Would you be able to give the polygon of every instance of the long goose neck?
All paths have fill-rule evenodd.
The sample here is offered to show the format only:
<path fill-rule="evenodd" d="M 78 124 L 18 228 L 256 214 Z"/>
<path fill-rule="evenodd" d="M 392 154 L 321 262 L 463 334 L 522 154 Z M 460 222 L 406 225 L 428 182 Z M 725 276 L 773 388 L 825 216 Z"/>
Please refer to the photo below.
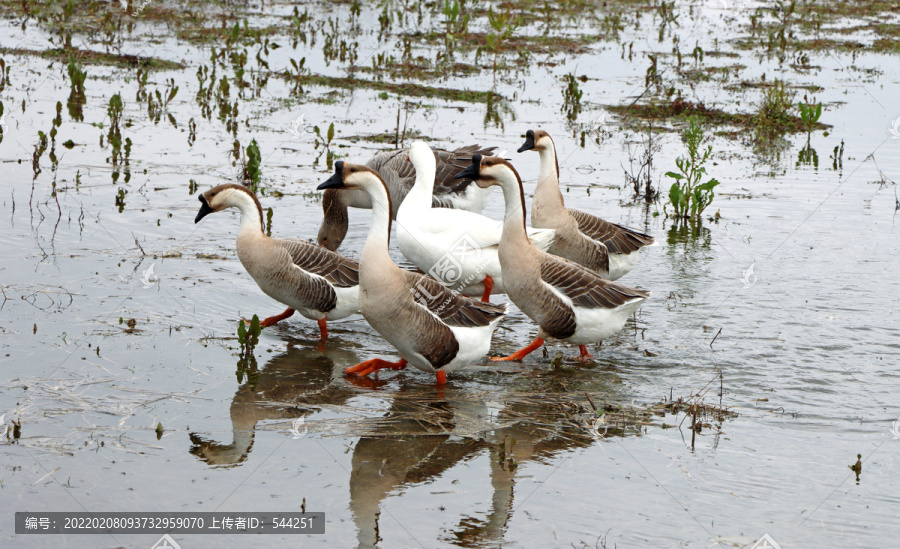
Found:
<path fill-rule="evenodd" d="M 342 227 L 345 234 L 349 224 L 347 204 L 344 202 L 342 194 L 336 189 L 327 189 L 323 194 L 323 212 L 325 220 L 329 223 L 337 227 Z"/>
<path fill-rule="evenodd" d="M 236 207 L 241 213 L 241 223 L 239 235 L 243 236 L 248 235 L 265 235 L 263 220 L 262 207 L 258 199 L 252 193 L 235 189 L 229 199 L 230 207 Z"/>
<path fill-rule="evenodd" d="M 422 159 L 414 162 L 416 177 L 413 187 L 405 197 L 400 207 L 407 205 L 418 210 L 430 208 L 432 203 L 432 198 L 436 173 L 436 166 L 433 160 Z"/>
<path fill-rule="evenodd" d="M 382 181 L 382 187 L 369 192 L 372 199 L 372 222 L 369 233 L 363 248 L 360 259 L 360 263 L 376 260 L 386 259 L 391 262 L 388 249 L 390 237 L 392 204 L 387 188 Z"/>
<path fill-rule="evenodd" d="M 534 207 L 543 210 L 565 210 L 563 198 L 559 185 L 559 172 L 558 161 L 554 143 L 548 137 L 550 144 L 539 151 L 540 165 L 540 169 L 534 199 Z"/>
<path fill-rule="evenodd" d="M 497 178 L 503 192 L 505 203 L 505 212 L 501 242 L 501 246 L 505 243 L 528 243 L 525 219 L 525 207 L 524 194 L 521 181 L 518 175 L 511 170 L 504 170 Z"/>

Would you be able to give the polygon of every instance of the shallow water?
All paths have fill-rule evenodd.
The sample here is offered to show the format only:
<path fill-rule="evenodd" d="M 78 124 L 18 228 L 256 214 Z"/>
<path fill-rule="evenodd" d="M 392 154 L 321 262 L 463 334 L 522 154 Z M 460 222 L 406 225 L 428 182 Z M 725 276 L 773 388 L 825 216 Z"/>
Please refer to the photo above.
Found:
<path fill-rule="evenodd" d="M 811 136 L 820 166 L 797 165 L 806 136 L 792 136 L 781 158 L 757 156 L 740 128 L 738 138 L 714 137 L 711 173 L 722 182 L 710 213 L 720 212 L 720 221 L 684 230 L 620 188 L 629 142 L 639 138 L 611 114 L 602 119 L 605 139 L 581 148 L 562 112 L 562 75 L 587 75 L 578 123 L 587 128 L 611 105 L 630 104 L 643 91 L 647 60 L 636 52 L 670 52 L 670 38 L 660 44 L 654 14 L 638 14 L 619 39 L 594 42 L 583 53 L 535 51 L 528 70 L 500 73 L 495 89 L 510 100 L 501 124 L 485 124 L 486 105 L 419 97 L 403 116 L 409 127 L 451 147 L 472 142 L 506 149 L 532 192 L 538 165 L 537 155 L 514 153 L 525 130 L 539 126 L 555 136 L 568 205 L 650 232 L 660 241 L 622 281 L 654 292 L 622 334 L 594 351 L 597 364 L 552 370 L 552 355 L 577 351 L 552 344 L 520 365 L 481 363 L 451 376 L 443 392 L 433 387 L 433 376 L 412 370 L 381 373 L 377 383 L 352 383 L 341 369 L 372 357 L 396 356 L 359 316 L 332 324 L 324 352 L 314 323 L 298 317 L 262 332 L 256 372 L 237 370 L 236 321 L 243 316 L 276 314 L 284 307 L 263 296 L 235 258 L 236 211 L 193 222 L 199 191 L 236 178 L 232 136 L 218 119 L 200 116 L 195 97 L 197 67 L 209 63 L 209 51 L 168 34 L 164 25 L 140 21 L 122 51 L 184 62 L 186 70 L 150 72 L 147 90 L 163 90 L 174 77 L 179 92 L 167 108 L 175 122 L 148 120 L 133 70 L 86 63 L 84 122 L 73 122 L 66 109 L 69 80 L 63 63 L 4 53 L 12 83 L 1 94 L 5 115 L 0 160 L 0 414 L 22 423 L 21 438 L 0 442 L 3 547 L 150 547 L 158 536 L 15 536 L 11 513 L 24 510 L 306 511 L 326 512 L 326 535 L 303 536 L 302 544 L 381 547 L 751 547 L 765 533 L 782 547 L 889 546 L 898 535 L 898 140 L 889 133 L 900 89 L 897 57 L 868 53 L 809 53 L 817 69 L 782 69 L 778 60 L 739 51 L 740 58 L 707 55 L 706 65 L 744 64 L 730 84 L 778 75 L 795 83 L 821 85 L 822 121 L 834 127 Z M 241 99 L 237 133 L 242 148 L 254 137 L 263 153 L 263 208 L 273 207 L 272 235 L 314 239 L 322 212 L 313 188 L 330 175 L 311 126 L 337 129 L 333 149 L 342 159 L 361 162 L 384 146 L 364 137 L 396 130 L 398 108 L 410 98 L 305 85 L 304 95 L 274 75 L 256 98 Z M 640 409 L 703 391 L 705 405 L 722 405 L 737 414 L 711 420 L 692 443 L 685 413 L 642 416 L 642 424 L 616 424 L 614 411 L 597 432 L 586 395 L 600 406 Z M 732 51 L 726 39 L 750 13 L 679 4 L 680 24 L 674 28 L 683 45 L 697 41 L 706 51 Z M 109 147 L 98 145 L 108 130 L 106 104 L 121 90 L 126 136 L 132 139 L 130 181 L 113 181 Z M 273 37 L 282 46 L 264 57 L 274 72 L 305 56 L 313 73 L 343 76 L 346 63 L 324 63 L 321 33 L 314 47 Z M 696 96 L 729 112 L 749 111 L 761 92 L 754 88 L 727 88 L 721 79 L 696 83 Z M 182 547 L 268 547 L 298 542 L 294 537 L 180 536 Z M 47 48 L 47 30 L 29 22 L 4 21 L 0 47 Z M 514 312 L 494 337 L 494 353 L 508 353 L 530 342 L 537 329 Z M 63 102 L 55 176 L 46 152 L 33 185 L 32 154 L 39 130 L 49 134 L 58 101 Z M 357 66 L 395 41 L 376 40 L 378 10 L 363 7 Z M 676 133 L 661 134 L 662 150 L 654 158 L 654 178 L 671 168 L 683 148 Z M 351 229 L 341 251 L 357 257 L 368 230 L 369 212 L 351 211 Z M 428 85 L 488 91 L 495 83 L 491 72 L 451 77 Z M 560 20 L 559 34 L 580 34 L 597 28 L 598 18 Z M 275 3 L 251 18 L 252 27 L 290 13 L 293 6 Z M 308 6 L 313 21 L 346 16 L 349 6 Z M 485 214 L 502 217 L 502 197 L 495 193 Z M 833 169 L 829 153 L 844 141 L 842 166 Z M 291 134 L 292 121 L 304 114 L 303 133 Z M 848 466 L 863 456 L 859 482 Z M 196 141 L 189 144 L 188 120 L 197 123 Z M 415 43 L 418 53 L 432 58 L 435 49 Z M 217 78 L 234 76 L 227 59 Z M 543 26 L 529 25 L 521 33 L 539 35 Z M 633 60 L 620 52 L 633 41 Z"/>

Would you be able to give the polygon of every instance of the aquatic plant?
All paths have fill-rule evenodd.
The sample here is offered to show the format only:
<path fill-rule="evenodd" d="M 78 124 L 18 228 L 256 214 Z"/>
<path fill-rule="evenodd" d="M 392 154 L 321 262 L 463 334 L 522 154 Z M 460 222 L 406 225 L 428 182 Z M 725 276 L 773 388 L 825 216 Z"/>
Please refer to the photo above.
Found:
<path fill-rule="evenodd" d="M 714 197 L 714 187 L 720 183 L 714 178 L 702 181 L 706 173 L 705 164 L 711 155 L 712 149 L 711 144 L 702 149 L 705 133 L 696 117 L 690 117 L 688 127 L 684 132 L 682 138 L 688 153 L 687 157 L 678 157 L 675 162 L 679 172 L 668 171 L 665 175 L 675 180 L 670 188 L 669 195 L 669 203 L 673 208 L 674 217 L 684 219 L 699 219 L 702 213 L 711 203 Z"/>
<path fill-rule="evenodd" d="M 623 168 L 626 184 L 632 188 L 635 197 L 643 198 L 647 203 L 651 202 L 659 196 L 659 190 L 653 186 L 652 179 L 653 161 L 654 155 L 661 151 L 662 145 L 659 140 L 654 139 L 655 133 L 651 122 L 644 126 L 639 148 L 634 148 L 630 142 L 626 144 L 629 163 L 629 169 Z"/>
<path fill-rule="evenodd" d="M 445 0 L 443 7 L 444 21 L 444 51 L 439 54 L 439 58 L 448 62 L 453 59 L 454 47 L 459 36 L 465 36 L 468 32 L 468 24 L 470 19 L 470 15 L 462 12 L 464 8 L 465 1 L 453 0 L 452 4 L 450 0 Z"/>
<path fill-rule="evenodd" d="M 808 135 L 815 128 L 822 113 L 822 104 L 814 101 L 811 103 L 798 102 L 798 107 L 800 111 L 800 117 Z"/>
<path fill-rule="evenodd" d="M 246 155 L 247 159 L 244 168 L 243 178 L 245 182 L 249 181 L 251 190 L 255 193 L 259 192 L 259 184 L 261 177 L 261 154 L 257 143 L 254 138 L 246 148 Z"/>
<path fill-rule="evenodd" d="M 758 138 L 782 134 L 793 126 L 793 119 L 790 112 L 793 108 L 793 100 L 795 93 L 789 89 L 783 81 L 775 79 L 772 84 L 765 89 L 756 114 L 753 118 L 753 123 L 757 131 Z"/>
<path fill-rule="evenodd" d="M 494 12 L 492 7 L 489 7 L 488 14 L 488 19 L 490 26 L 494 32 L 488 33 L 485 37 L 485 46 L 479 46 L 476 52 L 476 63 L 483 52 L 490 50 L 493 54 L 493 71 L 496 72 L 498 57 L 504 46 L 504 43 L 510 39 L 518 28 L 519 24 L 518 18 L 513 18 L 509 8 L 504 12 Z"/>
<path fill-rule="evenodd" d="M 581 111 L 581 100 L 584 92 L 580 90 L 576 77 L 570 73 L 564 77 L 567 86 L 563 89 L 563 94 L 564 102 L 562 107 L 562 111 L 570 122 L 574 122 Z"/>
<path fill-rule="evenodd" d="M 67 102 L 67 106 L 70 117 L 73 121 L 79 122 L 83 121 L 83 107 L 86 101 L 84 84 L 87 76 L 80 62 L 76 63 L 74 60 L 70 60 L 67 69 L 70 79 L 70 93 Z"/>
<path fill-rule="evenodd" d="M 322 152 L 326 153 L 326 165 L 328 169 L 331 169 L 336 155 L 335 154 L 331 147 L 335 134 L 334 124 L 332 121 L 329 126 L 324 136 L 323 136 L 319 127 L 314 125 L 313 132 L 315 136 L 315 149 L 323 148 L 314 162 L 314 166 L 318 163 L 319 157 L 321 157 Z"/>
<path fill-rule="evenodd" d="M 109 121 L 109 130 L 107 136 L 107 141 L 111 148 L 111 163 L 117 167 L 122 145 L 122 137 L 120 124 L 124 106 L 121 96 L 117 93 L 110 98 L 108 105 L 107 113 Z"/>
<path fill-rule="evenodd" d="M 257 369 L 257 365 L 254 353 L 254 350 L 259 341 L 259 337 L 262 328 L 257 314 L 252 316 L 252 321 L 240 320 L 238 324 L 237 332 L 240 349 L 239 357 L 236 374 L 239 383 L 242 383 L 245 373 L 251 383 L 254 381 L 253 377 Z"/>

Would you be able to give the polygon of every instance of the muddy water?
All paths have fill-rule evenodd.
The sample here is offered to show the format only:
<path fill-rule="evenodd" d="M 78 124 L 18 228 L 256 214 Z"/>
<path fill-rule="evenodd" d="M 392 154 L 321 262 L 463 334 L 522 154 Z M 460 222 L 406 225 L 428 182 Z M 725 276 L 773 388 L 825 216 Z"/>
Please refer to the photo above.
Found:
<path fill-rule="evenodd" d="M 11 513 L 25 510 L 256 511 L 325 511 L 327 534 L 299 539 L 304 546 L 463 547 L 745 547 L 767 534 L 782 547 L 889 546 L 900 532 L 896 436 L 898 378 L 898 213 L 895 182 L 900 176 L 900 140 L 887 131 L 897 117 L 898 67 L 895 56 L 815 53 L 811 69 L 794 71 L 752 51 L 706 59 L 707 66 L 742 65 L 733 76 L 695 83 L 694 93 L 706 103 L 730 112 L 751 111 L 760 90 L 730 85 L 777 75 L 796 84 L 819 86 L 829 133 L 812 133 L 819 167 L 797 163 L 807 136 L 790 136 L 781 155 L 755 155 L 746 128 L 731 137 L 714 136 L 712 174 L 722 182 L 712 208 L 722 218 L 687 230 L 632 199 L 621 173 L 639 136 L 611 114 L 600 119 L 603 139 L 581 148 L 563 114 L 562 74 L 587 74 L 577 128 L 590 127 L 608 105 L 630 104 L 643 91 L 647 52 L 668 52 L 671 44 L 658 42 L 656 17 L 639 13 L 618 39 L 590 43 L 582 53 L 534 51 L 531 64 L 516 71 L 448 77 L 428 85 L 498 92 L 511 100 L 498 121 L 485 122 L 486 105 L 426 98 L 406 110 L 395 92 L 308 86 L 302 95 L 274 76 L 255 98 L 240 99 L 238 138 L 243 148 L 255 137 L 263 154 L 263 207 L 273 207 L 272 235 L 313 239 L 322 213 L 313 188 L 329 174 L 311 128 L 335 125 L 333 149 L 341 158 L 363 162 L 382 145 L 366 138 L 404 125 L 447 146 L 477 142 L 507 150 L 532 191 L 538 157 L 514 153 L 526 128 L 542 127 L 556 137 L 567 204 L 649 232 L 660 240 L 623 281 L 654 293 L 623 333 L 595 350 L 596 364 L 550 367 L 556 352 L 576 352 L 555 344 L 519 365 L 482 363 L 454 375 L 442 392 L 419 371 L 385 372 L 370 384 L 346 380 L 341 369 L 368 358 L 396 356 L 359 316 L 333 323 L 326 348 L 317 349 L 315 324 L 296 317 L 262 333 L 255 371 L 237 368 L 236 321 L 243 316 L 276 314 L 283 307 L 263 296 L 235 258 L 236 212 L 219 213 L 194 224 L 198 189 L 234 179 L 233 136 L 217 118 L 203 119 L 195 100 L 197 67 L 209 63 L 209 49 L 178 40 L 157 23 L 142 22 L 125 38 L 123 51 L 184 62 L 186 70 L 151 72 L 145 89 L 163 92 L 170 77 L 180 89 L 159 122 L 150 121 L 132 70 L 87 63 L 85 121 L 73 122 L 65 107 L 70 85 L 63 63 L 4 53 L 12 81 L 0 95 L 4 108 L 0 233 L 0 364 L 0 414 L 22 423 L 20 439 L 0 442 L 3 547 L 150 547 L 158 536 L 16 536 Z M 726 39 L 749 14 L 705 6 L 683 9 L 676 32 L 684 43 L 732 52 Z M 342 76 L 345 64 L 324 61 L 321 34 L 314 47 L 282 38 L 265 59 L 278 72 L 304 55 L 312 72 Z M 132 140 L 129 181 L 111 174 L 107 106 L 117 91 L 125 102 L 122 135 Z M 699 395 L 693 399 L 737 413 L 711 418 L 693 438 L 685 413 L 646 412 L 657 403 Z M 181 547 L 270 547 L 299 542 L 287 537 L 181 536 Z M 49 34 L 39 25 L 5 21 L 0 46 L 44 50 Z M 537 330 L 517 312 L 497 331 L 493 351 L 505 354 L 530 342 Z M 45 152 L 35 179 L 31 157 L 40 131 L 49 135 L 59 100 L 64 106 L 56 140 L 57 170 Z M 671 169 L 683 148 L 676 133 L 663 133 L 653 177 Z M 355 210 L 342 252 L 357 256 L 367 233 L 368 212 Z M 393 46 L 362 25 L 357 64 Z M 594 18 L 561 18 L 555 33 L 576 36 L 600 24 Z M 277 4 L 250 19 L 258 27 L 293 9 Z M 312 19 L 346 15 L 348 7 L 310 6 Z M 485 214 L 501 217 L 503 200 L 496 194 Z M 611 410 L 597 423 L 589 400 Z M 863 464 L 859 480 L 849 468 L 859 453 Z M 379 12 L 364 7 L 361 21 L 375 21 Z M 622 57 L 622 43 L 633 43 L 635 58 Z M 534 23 L 519 32 L 539 36 L 543 27 Z M 197 124 L 196 141 L 189 145 L 189 119 Z M 438 47 L 416 46 L 431 59 Z M 84 36 L 84 48 L 104 49 Z M 226 62 L 217 76 L 235 74 Z M 828 156 L 844 141 L 836 163 Z"/>

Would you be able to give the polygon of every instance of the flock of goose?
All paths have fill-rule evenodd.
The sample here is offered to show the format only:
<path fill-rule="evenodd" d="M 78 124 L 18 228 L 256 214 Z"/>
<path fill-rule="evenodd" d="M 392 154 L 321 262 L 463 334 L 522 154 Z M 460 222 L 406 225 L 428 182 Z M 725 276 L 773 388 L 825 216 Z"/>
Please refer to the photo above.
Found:
<path fill-rule="evenodd" d="M 649 292 L 613 282 L 634 268 L 640 248 L 656 244 L 652 237 L 574 209 L 566 209 L 559 185 L 559 170 L 553 139 L 543 130 L 529 130 L 519 152 L 534 150 L 540 155 L 540 171 L 532 205 L 531 228 L 526 226 L 524 193 L 520 176 L 508 160 L 492 155 L 493 150 L 470 146 L 451 151 L 433 149 L 420 140 L 407 149 L 379 153 L 365 165 L 336 161 L 334 175 L 322 184 L 324 217 L 316 243 L 267 237 L 264 230 L 262 207 L 252 190 L 237 184 L 221 184 L 199 195 L 201 206 L 194 223 L 211 213 L 234 207 L 242 213 L 236 252 L 242 264 L 264 293 L 289 307 L 283 313 L 260 321 L 265 328 L 296 313 L 318 322 L 323 342 L 327 337 L 327 323 L 360 312 L 375 331 L 396 348 L 401 359 L 395 362 L 374 358 L 346 369 L 346 373 L 365 376 L 384 368 L 403 369 L 408 364 L 436 375 L 438 385 L 446 382 L 446 373 L 476 362 L 489 353 L 493 331 L 508 312 L 507 306 L 489 303 L 491 293 L 503 293 L 540 328 L 532 344 L 508 356 L 491 360 L 519 360 L 541 346 L 548 337 L 579 346 L 581 360 L 592 358 L 585 345 L 599 343 L 622 329 L 628 317 L 650 296 Z M 371 227 L 358 262 L 336 252 L 348 230 L 348 207 L 373 209 Z M 502 223 L 480 214 L 494 185 L 501 188 L 506 204 Z M 433 277 L 399 268 L 388 255 L 392 222 L 396 221 L 398 248 L 409 261 Z"/>

